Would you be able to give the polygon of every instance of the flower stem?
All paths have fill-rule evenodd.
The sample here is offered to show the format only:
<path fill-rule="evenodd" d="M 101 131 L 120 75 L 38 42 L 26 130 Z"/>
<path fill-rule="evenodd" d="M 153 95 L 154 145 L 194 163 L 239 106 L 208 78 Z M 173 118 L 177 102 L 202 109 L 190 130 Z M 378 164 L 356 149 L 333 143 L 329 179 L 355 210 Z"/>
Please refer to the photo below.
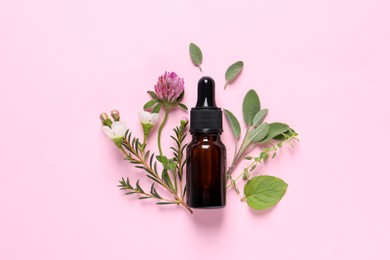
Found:
<path fill-rule="evenodd" d="M 161 146 L 161 134 L 164 127 L 167 121 L 169 112 L 167 111 L 165 111 L 165 115 L 163 120 L 158 130 L 158 147 L 160 156 L 164 155 L 163 154 Z"/>

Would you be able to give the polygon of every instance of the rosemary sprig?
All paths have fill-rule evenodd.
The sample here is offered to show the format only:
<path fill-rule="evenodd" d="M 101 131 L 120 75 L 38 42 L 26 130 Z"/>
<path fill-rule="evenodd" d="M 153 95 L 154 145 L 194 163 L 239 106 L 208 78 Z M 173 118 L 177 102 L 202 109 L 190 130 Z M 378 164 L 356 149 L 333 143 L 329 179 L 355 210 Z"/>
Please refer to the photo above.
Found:
<path fill-rule="evenodd" d="M 187 135 L 186 127 L 188 123 L 188 121 L 186 120 L 182 120 L 180 126 L 173 129 L 175 136 L 170 136 L 175 142 L 176 143 L 176 147 L 170 147 L 173 152 L 174 156 L 173 160 L 176 164 L 175 177 L 175 187 L 177 183 L 176 178 L 178 178 L 179 184 L 179 193 L 180 197 L 184 200 L 186 188 L 183 189 L 183 179 L 184 169 L 186 162 L 184 151 L 188 144 L 184 144 L 185 139 Z"/>
<path fill-rule="evenodd" d="M 131 164 L 135 164 L 135 167 L 144 170 L 146 174 L 146 176 L 163 188 L 165 189 L 172 195 L 173 199 L 166 199 L 161 197 L 157 192 L 153 183 L 149 193 L 145 192 L 140 185 L 138 180 L 134 188 L 127 180 L 121 179 L 119 187 L 122 189 L 130 190 L 126 195 L 135 194 L 139 194 L 141 195 L 140 199 L 153 198 L 160 200 L 157 204 L 161 205 L 166 204 L 175 204 L 183 206 L 187 210 L 192 214 L 192 211 L 186 204 L 183 198 L 177 194 L 177 192 L 171 182 L 168 174 L 166 169 L 163 170 L 161 176 L 160 176 L 158 172 L 157 161 L 155 160 L 154 153 L 149 158 L 149 150 L 145 151 L 145 146 L 140 142 L 138 138 L 132 137 L 131 133 L 127 131 L 122 141 L 122 145 L 121 150 L 125 155 L 125 159 L 129 161 Z"/>

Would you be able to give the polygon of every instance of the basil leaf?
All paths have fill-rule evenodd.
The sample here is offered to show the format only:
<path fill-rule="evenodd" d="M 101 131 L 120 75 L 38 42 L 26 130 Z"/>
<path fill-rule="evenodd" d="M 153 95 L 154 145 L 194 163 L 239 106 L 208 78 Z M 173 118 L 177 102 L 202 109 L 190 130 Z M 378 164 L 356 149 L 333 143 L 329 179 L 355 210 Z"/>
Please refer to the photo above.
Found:
<path fill-rule="evenodd" d="M 257 210 L 262 210 L 270 208 L 276 205 L 281 199 L 285 195 L 288 185 L 287 183 L 280 179 L 272 176 L 263 175 L 261 176 L 257 176 L 249 180 L 246 184 L 244 188 L 244 192 L 245 196 L 242 200 L 247 202 L 250 207 Z"/>

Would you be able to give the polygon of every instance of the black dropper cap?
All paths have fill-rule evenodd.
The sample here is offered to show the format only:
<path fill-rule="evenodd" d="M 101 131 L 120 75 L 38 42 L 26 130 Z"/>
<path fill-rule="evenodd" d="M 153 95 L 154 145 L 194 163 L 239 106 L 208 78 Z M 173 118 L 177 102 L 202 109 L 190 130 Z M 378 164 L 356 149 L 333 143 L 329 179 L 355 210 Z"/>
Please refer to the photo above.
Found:
<path fill-rule="evenodd" d="M 215 99 L 215 84 L 214 80 L 210 77 L 202 77 L 198 83 L 198 97 L 196 107 L 191 109 L 190 120 L 190 134 L 203 133 L 222 133 L 223 130 L 222 125 L 222 113 L 221 109 L 216 106 Z"/>

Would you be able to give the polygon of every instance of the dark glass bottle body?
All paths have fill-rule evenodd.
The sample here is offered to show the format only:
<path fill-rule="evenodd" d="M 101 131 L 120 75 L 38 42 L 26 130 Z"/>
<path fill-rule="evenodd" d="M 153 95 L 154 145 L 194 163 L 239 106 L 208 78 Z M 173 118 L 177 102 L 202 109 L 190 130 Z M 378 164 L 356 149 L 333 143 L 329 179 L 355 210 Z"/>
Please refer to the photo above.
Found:
<path fill-rule="evenodd" d="M 226 149 L 220 138 L 220 134 L 193 133 L 192 140 L 187 148 L 187 172 L 186 176 L 187 190 L 187 204 L 193 208 L 217 208 L 224 207 L 226 203 Z"/>

